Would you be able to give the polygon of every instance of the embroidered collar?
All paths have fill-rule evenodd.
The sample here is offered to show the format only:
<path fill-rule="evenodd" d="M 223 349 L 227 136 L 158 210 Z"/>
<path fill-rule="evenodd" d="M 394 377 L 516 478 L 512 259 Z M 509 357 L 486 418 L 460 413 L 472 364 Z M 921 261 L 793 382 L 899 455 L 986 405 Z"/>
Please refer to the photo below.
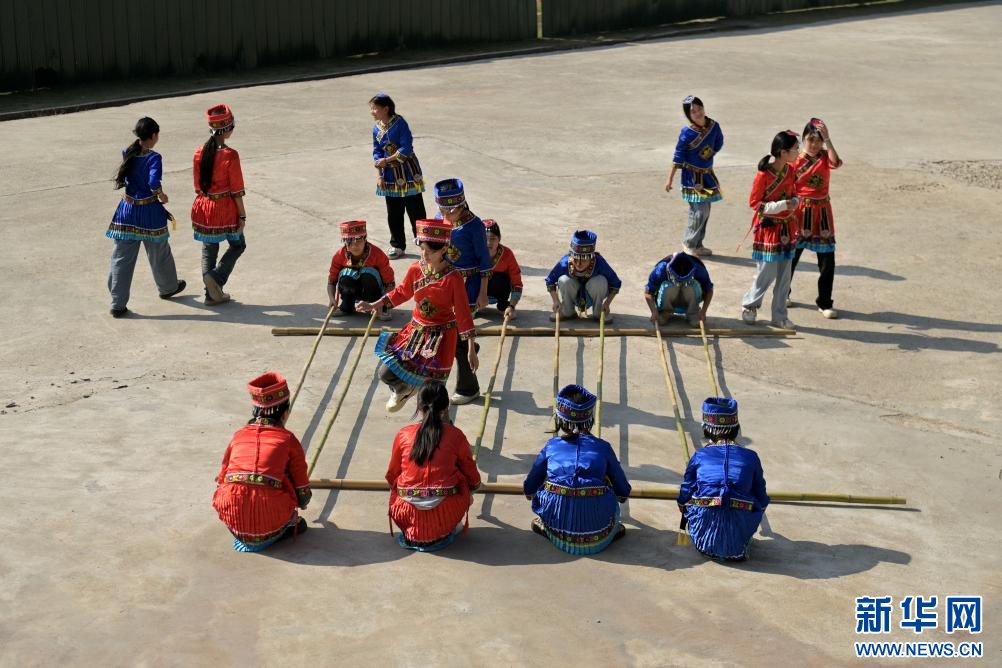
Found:
<path fill-rule="evenodd" d="M 425 278 L 430 278 L 434 280 L 438 280 L 453 271 L 455 270 L 451 264 L 447 264 L 446 268 L 437 272 L 432 270 L 429 264 L 419 259 L 419 266 Z"/>
<path fill-rule="evenodd" d="M 282 426 L 277 419 L 269 417 L 261 416 L 262 417 L 253 418 L 247 423 L 251 425 L 280 427 Z"/>
<path fill-rule="evenodd" d="M 740 444 L 733 440 L 729 439 L 725 439 L 719 442 L 709 441 L 705 444 L 709 447 L 710 446 L 723 446 L 730 445 L 739 447 L 743 447 Z"/>

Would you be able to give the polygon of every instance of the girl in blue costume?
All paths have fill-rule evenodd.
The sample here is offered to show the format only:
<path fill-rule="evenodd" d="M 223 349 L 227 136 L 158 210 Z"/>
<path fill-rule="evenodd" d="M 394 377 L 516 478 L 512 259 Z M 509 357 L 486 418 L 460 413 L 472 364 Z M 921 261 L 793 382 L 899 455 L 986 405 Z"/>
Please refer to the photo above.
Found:
<path fill-rule="evenodd" d="M 122 151 L 122 160 L 115 177 L 115 188 L 126 188 L 105 235 L 115 241 L 108 282 L 112 300 L 110 314 L 117 318 L 126 315 L 132 280 L 140 245 L 144 246 L 161 299 L 169 299 L 184 290 L 186 282 L 178 279 L 174 260 L 168 240 L 169 234 L 167 227 L 169 215 L 163 205 L 168 202 L 168 196 L 163 192 L 161 181 L 163 170 L 161 155 L 152 150 L 158 141 L 160 128 L 154 119 L 145 116 L 137 122 L 134 131 L 137 139 Z"/>
<path fill-rule="evenodd" d="M 687 524 L 694 545 L 703 554 L 713 559 L 743 561 L 747 558 L 749 544 L 759 525 L 769 501 L 761 461 L 755 452 L 737 444 L 735 440 L 740 430 L 737 402 L 729 398 L 711 397 L 703 402 L 703 432 L 709 443 L 693 455 L 688 464 L 677 501 L 679 510 L 684 516 L 682 529 Z"/>
<path fill-rule="evenodd" d="M 407 122 L 395 113 L 395 104 L 391 97 L 383 93 L 377 93 L 369 102 L 371 116 L 376 122 L 373 128 L 373 160 L 377 175 L 376 194 L 385 198 L 391 238 L 388 257 L 394 259 L 403 256 L 406 245 L 406 237 L 404 227 L 404 212 L 409 216 L 413 235 L 417 235 L 416 222 L 427 217 L 422 195 L 425 189 L 421 168 L 413 147 L 413 136 Z"/>
<path fill-rule="evenodd" d="M 682 197 L 689 205 L 688 223 L 682 238 L 685 252 L 691 255 L 704 256 L 712 255 L 712 251 L 703 244 L 711 203 L 723 199 L 719 184 L 713 169 L 713 157 L 722 149 L 724 137 L 719 125 L 705 114 L 704 104 L 697 96 L 687 96 L 682 103 L 683 112 L 691 124 L 681 130 L 674 154 L 672 166 L 665 185 L 666 193 L 672 190 L 674 177 L 677 170 L 682 169 Z"/>
<path fill-rule="evenodd" d="M 625 527 L 621 524 L 619 504 L 625 502 L 632 488 L 609 442 L 591 435 L 596 397 L 579 385 L 567 385 L 556 397 L 556 414 L 558 429 L 564 433 L 549 440 L 538 456 L 523 485 L 526 498 L 532 500 L 532 510 L 537 515 L 532 524 L 533 531 L 548 538 L 559 549 L 572 554 L 594 554 L 604 549 L 613 541 L 625 535 Z"/>

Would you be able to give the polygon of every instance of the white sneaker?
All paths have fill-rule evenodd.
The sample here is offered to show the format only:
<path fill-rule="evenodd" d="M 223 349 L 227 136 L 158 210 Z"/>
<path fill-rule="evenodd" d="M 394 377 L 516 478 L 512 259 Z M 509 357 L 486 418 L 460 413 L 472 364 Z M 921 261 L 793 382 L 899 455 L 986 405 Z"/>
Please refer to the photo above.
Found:
<path fill-rule="evenodd" d="M 399 392 L 392 390 L 385 406 L 388 412 L 398 412 L 407 402 L 417 389 L 409 385 L 406 390 Z"/>
<path fill-rule="evenodd" d="M 450 400 L 453 405 L 464 405 L 469 403 L 475 400 L 481 396 L 479 392 L 475 394 L 471 395 L 464 395 L 457 392 L 451 396 Z"/>
<path fill-rule="evenodd" d="M 755 324 L 757 317 L 757 308 L 743 307 L 741 318 L 747 324 Z"/>
<path fill-rule="evenodd" d="M 788 318 L 784 320 L 780 321 L 775 320 L 771 322 L 772 326 L 784 329 L 795 330 L 796 328 L 795 324 L 791 322 Z"/>
<path fill-rule="evenodd" d="M 819 308 L 818 311 L 823 314 L 824 317 L 828 319 L 838 319 L 838 311 L 832 308 L 826 309 Z"/>

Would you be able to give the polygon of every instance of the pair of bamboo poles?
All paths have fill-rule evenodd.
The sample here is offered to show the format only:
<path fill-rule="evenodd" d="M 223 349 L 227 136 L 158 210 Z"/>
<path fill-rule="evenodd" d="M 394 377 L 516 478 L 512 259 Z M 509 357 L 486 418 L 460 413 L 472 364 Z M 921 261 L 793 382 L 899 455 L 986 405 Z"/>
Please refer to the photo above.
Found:
<path fill-rule="evenodd" d="M 804 502 L 879 505 L 903 505 L 907 501 L 904 497 L 802 492 L 770 492 L 770 498 L 777 503 L 800 503 Z M 374 311 L 362 335 L 362 340 L 334 410 L 324 427 L 321 440 L 312 453 L 308 471 L 311 475 L 346 396 L 374 323 L 376 313 Z M 677 393 L 666 355 L 666 348 L 659 326 L 654 325 L 655 335 L 658 341 L 664 376 L 672 402 L 674 416 L 681 449 L 687 466 L 690 455 L 678 406 Z M 480 422 L 473 448 L 474 459 L 478 458 L 509 322 L 507 315 L 500 329 L 499 343 L 486 393 Z M 317 489 L 329 489 L 371 491 L 389 491 L 389 485 L 383 480 L 322 479 L 311 480 L 311 486 Z M 601 436 L 601 411 L 604 364 L 605 314 L 601 311 L 599 322 L 599 369 L 597 382 L 596 423 L 596 435 Z M 318 332 L 309 357 L 290 400 L 290 409 L 294 405 L 327 327 L 335 307 L 331 308 Z M 668 500 L 677 499 L 679 490 L 674 488 L 634 488 L 629 498 Z M 556 398 L 559 388 L 560 314 L 558 310 L 555 318 L 554 335 L 554 368 L 552 397 Z M 477 492 L 486 494 L 523 495 L 522 485 L 501 483 L 484 483 Z M 705 327 L 700 321 L 700 330 L 709 378 L 716 396 L 719 392 L 710 356 Z M 678 542 L 688 541 L 680 530 Z"/>

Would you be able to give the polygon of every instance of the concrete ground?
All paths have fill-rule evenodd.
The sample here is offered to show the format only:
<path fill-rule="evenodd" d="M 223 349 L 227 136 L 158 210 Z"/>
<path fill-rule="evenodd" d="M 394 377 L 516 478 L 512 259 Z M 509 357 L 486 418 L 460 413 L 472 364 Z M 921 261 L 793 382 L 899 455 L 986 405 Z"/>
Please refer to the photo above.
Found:
<path fill-rule="evenodd" d="M 548 662 L 618 665 L 853 665 L 856 596 L 892 595 L 894 630 L 880 640 L 984 641 L 987 663 L 998 664 L 999 570 L 1002 397 L 998 282 L 1002 159 L 998 150 L 1001 5 L 989 3 L 811 25 L 669 40 L 204 95 L 0 124 L 0 334 L 4 347 L 0 412 L 8 483 L 1 488 L 0 665 L 223 665 L 254 664 L 527 665 Z M 527 284 L 519 325 L 546 325 L 543 278 L 575 228 L 590 227 L 625 285 L 614 305 L 618 325 L 643 326 L 642 282 L 653 263 L 678 247 L 686 206 L 662 190 L 686 94 L 698 93 L 727 136 L 717 164 L 727 199 L 714 205 L 707 242 L 717 253 L 708 265 L 716 286 L 710 326 L 739 327 L 740 297 L 753 278 L 749 249 L 734 252 L 751 219 L 744 197 L 774 132 L 822 116 L 847 165 L 832 178 L 839 241 L 835 301 L 843 317 L 826 321 L 812 306 L 816 276 L 809 253 L 794 283 L 796 338 L 721 339 L 712 343 L 721 389 L 739 400 L 745 441 L 761 454 L 770 490 L 907 496 L 909 509 L 772 505 L 746 564 L 718 565 L 675 543 L 676 511 L 672 502 L 631 501 L 626 508 L 627 539 L 591 559 L 566 556 L 529 532 L 529 504 L 519 497 L 476 498 L 469 535 L 434 555 L 405 553 L 387 534 L 385 493 L 318 492 L 306 513 L 311 532 L 256 556 L 236 553 L 209 503 L 228 437 L 248 418 L 245 381 L 272 368 L 295 380 L 310 349 L 310 338 L 272 338 L 271 327 L 318 325 L 325 312 L 325 275 L 341 219 L 366 218 L 374 242 L 386 243 L 383 203 L 373 193 L 366 100 L 379 89 L 391 93 L 416 133 L 416 148 L 429 180 L 460 175 L 477 214 L 497 218 L 523 266 Z M 203 111 L 218 100 L 232 105 L 239 123 L 230 144 L 240 151 L 248 187 L 248 248 L 228 286 L 236 302 L 208 309 L 198 295 L 199 247 L 182 224 L 171 242 L 187 291 L 173 302 L 160 301 L 141 258 L 126 319 L 110 319 L 105 281 L 111 243 L 102 235 L 117 200 L 109 179 L 136 117 L 152 114 L 161 125 L 169 206 L 183 224 L 191 200 L 190 154 L 204 138 Z M 635 485 L 677 484 L 684 466 L 653 338 L 607 340 L 602 427 Z M 479 466 L 488 480 L 519 482 L 547 436 L 553 342 L 522 337 L 505 350 Z M 367 350 L 316 471 L 318 477 L 381 478 L 393 434 L 410 416 L 384 414 L 385 390 L 373 379 L 374 360 Z M 329 337 L 323 341 L 289 426 L 308 444 L 316 441 L 359 343 Z M 903 596 L 984 595 L 984 633 L 946 635 L 943 626 L 918 636 L 897 627 Z M 675 339 L 670 348 L 688 434 L 697 437 L 700 401 L 711 392 L 699 339 Z M 596 383 L 598 341 L 566 338 L 562 348 L 561 382 Z M 473 439 L 482 409 L 476 403 L 456 410 L 456 422 Z M 484 338 L 482 384 L 498 341 Z"/>

